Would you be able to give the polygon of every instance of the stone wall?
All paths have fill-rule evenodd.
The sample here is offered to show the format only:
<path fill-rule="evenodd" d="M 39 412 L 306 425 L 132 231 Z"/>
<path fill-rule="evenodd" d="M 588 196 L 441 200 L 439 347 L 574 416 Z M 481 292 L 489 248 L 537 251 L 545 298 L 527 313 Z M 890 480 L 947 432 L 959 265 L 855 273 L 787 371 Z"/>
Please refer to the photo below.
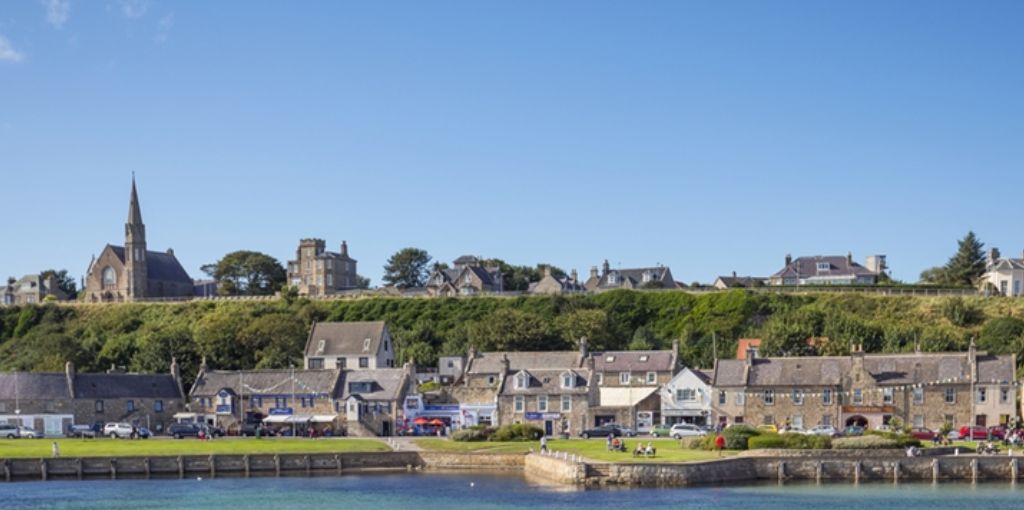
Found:
<path fill-rule="evenodd" d="M 575 485 L 587 483 L 587 464 L 573 461 L 559 457 L 558 454 L 549 455 L 531 454 L 525 456 L 523 469 L 527 476 L 538 480 L 565 485 Z"/>

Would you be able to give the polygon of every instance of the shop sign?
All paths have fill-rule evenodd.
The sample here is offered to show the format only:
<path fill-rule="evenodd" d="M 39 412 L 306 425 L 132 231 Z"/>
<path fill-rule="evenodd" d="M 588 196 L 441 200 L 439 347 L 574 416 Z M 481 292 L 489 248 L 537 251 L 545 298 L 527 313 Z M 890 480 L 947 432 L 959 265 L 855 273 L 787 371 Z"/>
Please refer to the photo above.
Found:
<path fill-rule="evenodd" d="M 293 415 L 293 408 L 287 407 L 285 408 L 272 408 L 268 411 L 270 415 Z"/>

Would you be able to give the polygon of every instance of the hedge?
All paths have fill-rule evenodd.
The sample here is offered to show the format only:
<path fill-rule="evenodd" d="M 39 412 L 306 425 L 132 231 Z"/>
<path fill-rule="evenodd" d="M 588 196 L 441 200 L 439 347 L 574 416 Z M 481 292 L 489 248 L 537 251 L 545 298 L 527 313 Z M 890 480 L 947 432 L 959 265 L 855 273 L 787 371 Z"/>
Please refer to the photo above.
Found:
<path fill-rule="evenodd" d="M 545 433 L 542 429 L 533 425 L 519 423 L 507 425 L 497 428 L 490 437 L 491 441 L 529 441 L 538 439 Z"/>
<path fill-rule="evenodd" d="M 891 449 L 902 448 L 897 440 L 874 435 L 866 435 L 855 437 L 844 437 L 835 439 L 832 443 L 833 449 Z"/>
<path fill-rule="evenodd" d="M 761 435 L 762 432 L 751 426 L 742 424 L 740 425 L 734 425 L 726 428 L 721 432 L 726 441 L 725 448 L 731 450 L 744 450 L 748 449 L 748 440 L 753 437 Z M 703 440 L 703 448 L 709 450 L 714 450 L 716 434 L 708 434 Z"/>
<path fill-rule="evenodd" d="M 748 449 L 766 449 L 770 448 L 785 449 L 830 449 L 832 446 L 831 438 L 825 436 L 809 435 L 794 433 L 781 434 L 771 433 L 764 433 L 758 436 L 753 436 L 748 439 Z"/>

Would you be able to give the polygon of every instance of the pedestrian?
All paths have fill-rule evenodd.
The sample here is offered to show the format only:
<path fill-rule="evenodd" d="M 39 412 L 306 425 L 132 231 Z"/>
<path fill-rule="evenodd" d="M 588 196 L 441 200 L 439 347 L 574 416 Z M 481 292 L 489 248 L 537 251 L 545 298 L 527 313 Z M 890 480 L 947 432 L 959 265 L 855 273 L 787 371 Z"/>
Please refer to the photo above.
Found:
<path fill-rule="evenodd" d="M 724 450 L 726 443 L 724 436 L 719 432 L 714 439 L 714 444 L 715 448 L 718 452 L 718 456 L 721 457 L 723 453 L 721 452 Z"/>
<path fill-rule="evenodd" d="M 542 436 L 540 440 L 540 448 L 541 452 L 546 452 L 548 451 L 547 444 L 547 436 Z"/>
<path fill-rule="evenodd" d="M 57 459 L 60 455 L 60 450 L 59 445 L 56 441 L 52 441 L 52 457 Z"/>
<path fill-rule="evenodd" d="M 614 436 L 611 432 L 609 434 L 606 441 L 606 447 L 608 451 L 612 451 L 612 444 Z"/>

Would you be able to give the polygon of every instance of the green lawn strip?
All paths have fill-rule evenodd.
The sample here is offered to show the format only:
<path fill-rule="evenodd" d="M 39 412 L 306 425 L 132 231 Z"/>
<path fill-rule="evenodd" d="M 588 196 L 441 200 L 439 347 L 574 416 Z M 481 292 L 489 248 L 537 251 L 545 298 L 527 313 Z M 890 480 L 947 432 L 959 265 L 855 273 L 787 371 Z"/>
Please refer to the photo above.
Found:
<path fill-rule="evenodd" d="M 313 440 L 300 438 L 224 439 L 201 441 L 194 439 L 175 440 L 171 439 L 118 440 L 104 439 L 56 439 L 62 457 L 145 456 L 208 455 L 213 454 L 336 453 L 363 452 L 385 452 L 391 450 L 386 443 L 371 439 L 319 439 Z M 51 456 L 52 439 L 2 439 L 0 443 L 0 458 L 34 458 Z"/>
<path fill-rule="evenodd" d="M 570 439 L 568 440 L 550 440 L 548 445 L 552 450 L 569 452 L 597 461 L 620 462 L 684 462 L 716 459 L 719 455 L 715 452 L 682 448 L 678 441 L 670 439 L 625 439 L 629 452 L 611 452 L 607 450 L 606 441 L 602 439 L 585 440 L 581 439 Z M 424 438 L 415 441 L 423 450 L 475 453 L 522 453 L 539 450 L 539 441 L 523 442 L 457 442 L 446 439 Z M 655 457 L 633 457 L 632 452 L 638 440 L 645 445 L 650 441 L 657 452 Z M 725 455 L 734 455 L 728 451 Z"/>

